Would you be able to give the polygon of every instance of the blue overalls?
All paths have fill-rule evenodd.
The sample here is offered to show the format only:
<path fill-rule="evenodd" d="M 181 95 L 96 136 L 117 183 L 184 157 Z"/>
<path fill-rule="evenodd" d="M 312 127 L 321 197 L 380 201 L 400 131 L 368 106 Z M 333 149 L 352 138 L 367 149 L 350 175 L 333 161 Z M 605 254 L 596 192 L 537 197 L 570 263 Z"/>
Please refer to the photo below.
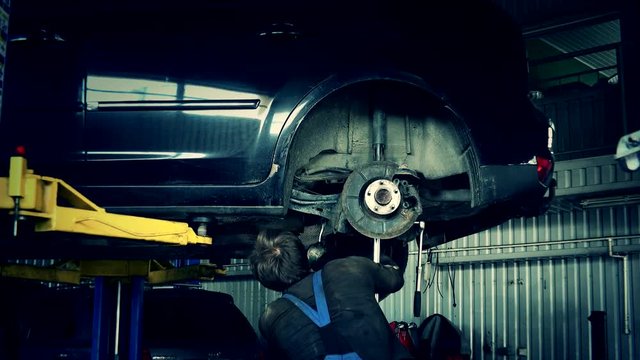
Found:
<path fill-rule="evenodd" d="M 283 297 L 291 301 L 295 305 L 321 329 L 326 328 L 331 322 L 322 282 L 321 269 L 313 274 L 313 289 L 317 310 L 315 310 L 294 295 L 287 293 L 283 294 Z M 361 360 L 360 356 L 354 352 L 349 352 L 345 354 L 334 354 L 325 356 L 325 360 L 337 360 L 341 359 L 348 360 Z M 337 336 L 334 331 L 333 336 Z"/>

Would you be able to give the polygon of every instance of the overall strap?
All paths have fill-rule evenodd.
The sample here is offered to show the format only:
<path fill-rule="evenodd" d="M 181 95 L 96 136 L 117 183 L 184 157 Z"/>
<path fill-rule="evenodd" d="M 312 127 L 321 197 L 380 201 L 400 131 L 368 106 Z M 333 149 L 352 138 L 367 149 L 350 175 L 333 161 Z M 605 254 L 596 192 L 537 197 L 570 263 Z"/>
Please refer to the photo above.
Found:
<path fill-rule="evenodd" d="M 330 318 L 324 292 L 321 274 L 321 270 L 313 274 L 313 288 L 317 311 L 294 295 L 287 293 L 282 296 L 291 301 L 301 310 L 319 327 L 323 327 L 330 323 Z"/>
<path fill-rule="evenodd" d="M 320 328 L 320 335 L 328 352 L 334 351 L 339 352 L 339 349 L 351 349 L 345 339 L 330 326 L 330 318 L 328 308 L 324 291 L 321 270 L 313 274 L 313 291 L 316 305 L 316 309 L 314 309 L 294 295 L 287 293 L 283 294 L 283 297 L 289 300 L 295 305 Z M 325 356 L 325 360 L 362 360 L 357 353 L 351 351 L 347 353 L 336 355 L 330 354 Z"/>
<path fill-rule="evenodd" d="M 313 287 L 316 305 L 316 308 L 322 324 L 324 324 L 320 326 L 325 326 L 331 322 L 325 295 L 323 287 L 322 274 L 321 275 L 322 269 L 313 274 Z"/>

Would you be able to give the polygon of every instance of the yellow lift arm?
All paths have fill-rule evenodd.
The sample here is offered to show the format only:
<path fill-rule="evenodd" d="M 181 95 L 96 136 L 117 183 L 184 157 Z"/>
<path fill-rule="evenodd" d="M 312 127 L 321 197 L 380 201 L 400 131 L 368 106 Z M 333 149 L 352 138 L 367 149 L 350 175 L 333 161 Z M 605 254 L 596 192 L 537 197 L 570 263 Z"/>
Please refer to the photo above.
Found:
<path fill-rule="evenodd" d="M 13 156 L 10 160 L 10 168 L 9 177 L 0 177 L 0 209 L 7 209 L 14 217 L 14 235 L 16 234 L 18 219 L 24 217 L 34 219 L 36 232 L 54 231 L 158 242 L 180 245 L 193 244 L 212 244 L 212 238 L 198 235 L 186 223 L 109 213 L 92 202 L 71 186 L 59 179 L 34 174 L 32 170 L 28 169 L 26 159 L 21 156 Z"/>

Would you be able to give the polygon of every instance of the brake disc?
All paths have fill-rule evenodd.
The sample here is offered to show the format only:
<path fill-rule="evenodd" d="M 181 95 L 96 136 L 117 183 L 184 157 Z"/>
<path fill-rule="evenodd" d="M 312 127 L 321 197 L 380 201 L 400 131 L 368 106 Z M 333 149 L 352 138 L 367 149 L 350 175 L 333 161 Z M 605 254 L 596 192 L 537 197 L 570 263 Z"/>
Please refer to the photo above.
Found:
<path fill-rule="evenodd" d="M 406 176 L 410 172 L 405 169 L 400 169 L 397 164 L 390 162 L 378 161 L 369 164 L 358 170 L 353 171 L 346 181 L 340 198 L 341 210 L 352 227 L 365 236 L 375 238 L 388 239 L 398 237 L 410 229 L 422 211 L 417 190 L 409 181 L 401 179 L 398 175 Z"/>

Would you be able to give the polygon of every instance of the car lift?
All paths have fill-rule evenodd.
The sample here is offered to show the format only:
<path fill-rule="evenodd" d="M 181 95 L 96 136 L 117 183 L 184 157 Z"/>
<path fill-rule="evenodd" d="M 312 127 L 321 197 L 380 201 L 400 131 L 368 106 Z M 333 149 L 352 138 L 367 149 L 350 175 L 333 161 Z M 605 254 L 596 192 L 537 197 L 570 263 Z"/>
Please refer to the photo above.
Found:
<path fill-rule="evenodd" d="M 92 202 L 62 180 L 49 177 L 36 175 L 27 168 L 26 159 L 22 156 L 12 156 L 10 162 L 9 178 L 0 177 L 0 209 L 13 209 L 13 237 L 17 236 L 18 222 L 22 217 L 35 219 L 35 232 L 56 231 L 160 242 L 181 245 L 190 244 L 211 244 L 211 238 L 198 235 L 185 223 L 109 213 Z M 60 206 L 63 200 L 72 206 Z"/>
<path fill-rule="evenodd" d="M 12 217 L 12 240 L 18 240 L 18 223 L 25 222 L 33 223 L 35 233 L 65 233 L 114 238 L 173 245 L 212 245 L 211 237 L 198 235 L 185 223 L 110 213 L 92 202 L 75 189 L 60 179 L 35 174 L 27 166 L 24 150 L 18 149 L 18 155 L 10 158 L 9 177 L 0 177 L 0 210 Z M 91 359 L 101 360 L 113 355 L 116 360 L 119 356 L 121 304 L 123 293 L 129 294 L 130 308 L 126 312 L 130 325 L 128 339 L 128 359 L 141 359 L 140 329 L 144 284 L 165 284 L 178 281 L 200 279 L 210 280 L 217 276 L 224 275 L 226 271 L 212 264 L 194 264 L 182 267 L 175 267 L 168 262 L 153 260 L 73 260 L 59 263 L 48 268 L 12 263 L 0 262 L 0 278 L 5 277 L 74 284 L 80 284 L 82 278 L 94 278 L 94 296 Z M 106 315 L 108 309 L 116 306 L 115 324 Z"/>

